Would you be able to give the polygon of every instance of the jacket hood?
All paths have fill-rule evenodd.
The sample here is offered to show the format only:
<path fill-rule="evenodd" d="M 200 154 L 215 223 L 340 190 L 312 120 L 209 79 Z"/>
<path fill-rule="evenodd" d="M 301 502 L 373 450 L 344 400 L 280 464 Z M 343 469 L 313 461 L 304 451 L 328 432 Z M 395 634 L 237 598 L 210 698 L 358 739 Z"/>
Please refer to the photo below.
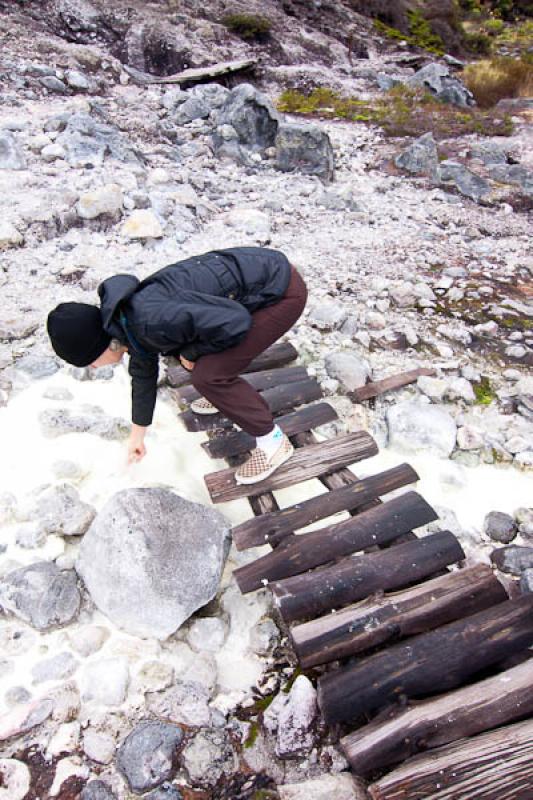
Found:
<path fill-rule="evenodd" d="M 107 279 L 100 284 L 97 291 L 101 301 L 101 310 L 103 326 L 111 335 L 116 335 L 116 330 L 114 330 L 113 319 L 119 305 L 129 298 L 136 290 L 140 283 L 139 279 L 134 276 L 126 274 L 119 274 Z"/>

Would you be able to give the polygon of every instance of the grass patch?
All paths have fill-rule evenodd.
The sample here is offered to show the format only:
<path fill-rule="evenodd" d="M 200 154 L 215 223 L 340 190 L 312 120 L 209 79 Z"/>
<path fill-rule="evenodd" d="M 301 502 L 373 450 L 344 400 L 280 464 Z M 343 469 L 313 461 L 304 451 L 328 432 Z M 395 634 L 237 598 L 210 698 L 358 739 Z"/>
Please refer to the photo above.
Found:
<path fill-rule="evenodd" d="M 497 104 L 499 100 L 506 98 L 526 97 L 533 95 L 533 64 L 529 59 L 523 58 L 517 59 L 509 57 L 498 57 L 490 59 L 486 59 L 467 66 L 463 73 L 463 80 L 472 93 L 481 108 L 490 108 Z"/>
<path fill-rule="evenodd" d="M 510 135 L 513 129 L 510 115 L 494 117 L 490 112 L 484 112 L 477 109 L 461 109 L 440 102 L 421 89 L 412 89 L 401 85 L 395 87 L 374 101 L 363 101 L 355 97 L 343 96 L 328 88 L 317 88 L 309 93 L 288 89 L 279 97 L 277 106 L 280 111 L 308 116 L 316 116 L 329 119 L 339 118 L 355 122 L 373 123 L 381 126 L 387 136 L 419 136 L 431 130 L 437 138 L 445 138 L 473 133 L 484 135 Z"/>
<path fill-rule="evenodd" d="M 420 10 L 416 9 L 407 12 L 409 30 L 409 34 L 405 34 L 398 29 L 389 26 L 378 19 L 374 21 L 374 26 L 377 32 L 390 39 L 401 41 L 406 41 L 409 45 L 420 48 L 438 55 L 443 55 L 446 51 L 444 43 L 440 36 L 434 33 L 429 22 L 422 14 Z"/>
<path fill-rule="evenodd" d="M 246 41 L 266 42 L 270 37 L 272 24 L 269 19 L 257 15 L 240 13 L 226 14 L 222 19 L 222 24 L 230 31 Z"/>
<path fill-rule="evenodd" d="M 495 393 L 487 376 L 481 376 L 481 380 L 477 383 L 473 383 L 473 388 L 476 398 L 476 403 L 480 405 L 490 405 L 495 398 Z"/>

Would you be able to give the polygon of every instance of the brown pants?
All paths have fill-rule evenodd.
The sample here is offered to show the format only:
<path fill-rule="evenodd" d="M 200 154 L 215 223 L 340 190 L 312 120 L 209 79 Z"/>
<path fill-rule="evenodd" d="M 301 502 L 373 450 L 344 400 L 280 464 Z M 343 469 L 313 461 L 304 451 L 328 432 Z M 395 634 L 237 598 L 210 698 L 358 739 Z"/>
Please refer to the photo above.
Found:
<path fill-rule="evenodd" d="M 291 279 L 285 295 L 275 304 L 258 310 L 252 314 L 252 325 L 244 340 L 236 346 L 214 354 L 205 355 L 198 359 L 192 372 L 192 383 L 197 390 L 229 419 L 250 435 L 261 436 L 270 432 L 273 427 L 273 416 L 267 404 L 258 392 L 245 380 L 238 375 L 243 372 L 253 359 L 270 346 L 293 326 L 303 312 L 307 298 L 307 288 L 302 278 L 295 268 L 291 267 Z"/>

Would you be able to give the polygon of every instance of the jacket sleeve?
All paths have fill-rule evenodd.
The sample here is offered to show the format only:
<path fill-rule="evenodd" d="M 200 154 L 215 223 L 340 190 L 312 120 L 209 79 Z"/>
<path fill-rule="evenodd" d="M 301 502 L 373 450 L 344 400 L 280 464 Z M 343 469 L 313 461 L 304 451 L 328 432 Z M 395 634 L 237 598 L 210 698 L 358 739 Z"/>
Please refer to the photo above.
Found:
<path fill-rule="evenodd" d="M 157 354 L 142 357 L 133 353 L 130 357 L 128 371 L 132 379 L 132 423 L 142 426 L 149 426 L 152 422 L 153 414 L 156 402 L 159 360 Z"/>
<path fill-rule="evenodd" d="M 244 306 L 237 302 L 226 298 L 188 291 L 187 297 L 183 299 L 175 316 L 166 319 L 165 326 L 169 336 L 184 343 L 180 348 L 180 354 L 189 360 L 196 361 L 200 356 L 221 351 L 234 346 L 244 339 L 252 323 L 251 315 Z"/>

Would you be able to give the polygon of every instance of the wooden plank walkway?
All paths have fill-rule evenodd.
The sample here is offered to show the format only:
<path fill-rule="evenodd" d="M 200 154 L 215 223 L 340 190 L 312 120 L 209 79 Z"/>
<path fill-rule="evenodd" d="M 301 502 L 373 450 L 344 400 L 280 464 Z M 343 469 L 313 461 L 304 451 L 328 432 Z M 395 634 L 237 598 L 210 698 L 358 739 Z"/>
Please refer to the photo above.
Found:
<path fill-rule="evenodd" d="M 533 644 L 533 594 L 510 599 L 490 567 L 481 564 L 465 567 L 462 547 L 451 531 L 437 530 L 418 538 L 414 531 L 438 519 L 435 511 L 412 487 L 420 478 L 408 463 L 360 479 L 348 466 L 377 454 L 376 442 L 363 431 L 319 441 L 312 430 L 337 419 L 336 411 L 322 397 L 319 384 L 301 367 L 289 366 L 298 354 L 290 344 L 277 344 L 253 361 L 244 377 L 261 392 L 296 449 L 292 458 L 263 483 L 242 487 L 235 483 L 234 470 L 254 444 L 253 439 L 219 415 L 205 419 L 185 410 L 180 417 L 188 430 L 210 432 L 204 448 L 212 458 L 225 458 L 230 466 L 204 477 L 214 503 L 247 497 L 255 516 L 232 529 L 237 549 L 270 545 L 272 550 L 234 571 L 236 582 L 243 593 L 268 587 L 299 664 L 317 683 L 320 710 L 327 723 L 340 727 L 340 744 L 356 777 L 367 780 L 369 800 L 433 800 L 525 800 L 533 797 L 533 661 L 528 650 Z M 274 492 L 315 478 L 330 491 L 280 510 Z M 359 402 L 405 385 L 431 370 L 415 370 L 370 384 L 351 397 Z M 191 375 L 177 366 L 168 373 L 182 406 L 199 396 L 189 384 Z M 324 526 L 309 533 L 301 530 L 323 519 Z M 499 768 L 478 761 L 487 754 Z M 342 512 L 350 517 L 337 522 L 334 516 Z"/>

